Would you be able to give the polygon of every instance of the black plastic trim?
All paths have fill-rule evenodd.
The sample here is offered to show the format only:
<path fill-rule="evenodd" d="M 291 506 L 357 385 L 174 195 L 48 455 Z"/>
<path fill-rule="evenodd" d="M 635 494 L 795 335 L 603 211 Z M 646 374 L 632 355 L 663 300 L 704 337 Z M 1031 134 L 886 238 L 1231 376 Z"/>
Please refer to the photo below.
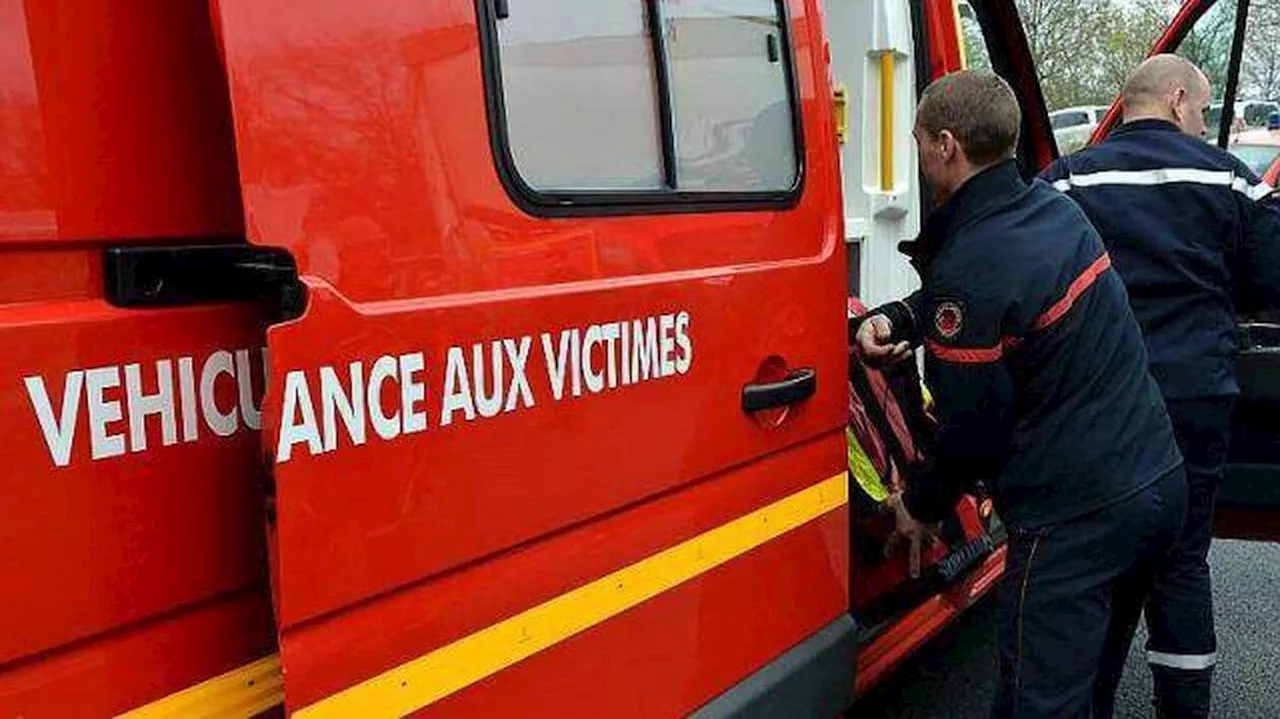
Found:
<path fill-rule="evenodd" d="M 645 0 L 645 5 L 651 44 L 651 50 L 655 59 L 655 77 L 661 138 L 662 168 L 665 186 L 670 190 L 678 190 L 678 160 L 674 122 L 674 110 L 671 85 L 668 48 L 662 23 L 661 0 Z"/>
<path fill-rule="evenodd" d="M 780 191 L 752 192 L 702 192 L 671 190 L 562 192 L 542 192 L 534 189 L 520 176 L 509 144 L 494 3 L 500 0 L 476 0 L 490 141 L 496 171 L 504 188 L 516 206 L 529 215 L 544 217 L 673 214 L 767 210 L 778 211 L 795 207 L 803 194 L 807 171 L 803 122 L 800 106 L 800 92 L 794 56 L 791 19 L 786 0 L 774 0 L 778 13 L 793 130 L 796 176 L 791 188 Z"/>
<path fill-rule="evenodd" d="M 915 70 L 916 96 L 917 106 L 924 92 L 934 79 L 930 53 L 931 49 L 928 22 L 923 0 L 914 0 L 909 5 L 911 13 Z M 925 191 L 920 192 L 920 217 L 928 218 L 936 208 L 931 192 Z M 915 162 L 915 168 L 919 188 L 928 188 L 928 183 L 918 162 Z"/>
<path fill-rule="evenodd" d="M 1218 148 L 1226 149 L 1230 141 L 1230 132 L 1234 117 L 1234 108 L 1239 86 L 1239 79 L 1243 56 L 1243 46 L 1246 40 L 1247 21 L 1251 0 L 1238 0 L 1232 44 L 1230 52 L 1228 71 L 1223 103 L 1223 109 L 1217 141 Z"/>
<path fill-rule="evenodd" d="M 923 0 L 915 0 L 909 4 L 912 27 L 914 56 L 914 65 L 917 103 L 932 80 L 932 68 L 930 52 L 928 20 L 925 11 Z"/>
<path fill-rule="evenodd" d="M 692 714 L 690 719 L 772 719 L 780 717 L 791 719 L 831 719 L 838 716 L 851 705 L 858 639 L 857 625 L 849 614 L 843 616 Z"/>
<path fill-rule="evenodd" d="M 266 301 L 276 304 L 283 319 L 300 314 L 305 302 L 305 293 L 297 277 L 296 265 L 292 257 L 282 249 L 259 247 L 242 243 L 211 244 L 154 244 L 109 247 L 104 250 L 104 298 L 112 305 L 124 308 L 152 308 L 226 302 Z"/>

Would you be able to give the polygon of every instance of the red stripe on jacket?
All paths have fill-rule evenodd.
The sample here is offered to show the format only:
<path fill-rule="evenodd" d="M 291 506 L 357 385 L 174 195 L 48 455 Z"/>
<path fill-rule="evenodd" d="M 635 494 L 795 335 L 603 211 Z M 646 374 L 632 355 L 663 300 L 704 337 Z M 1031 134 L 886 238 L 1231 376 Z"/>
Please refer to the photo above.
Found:
<path fill-rule="evenodd" d="M 1064 295 L 1032 323 L 1031 331 L 1038 331 L 1046 329 L 1059 321 L 1073 308 L 1075 304 L 1097 281 L 1111 266 L 1111 260 L 1108 254 L 1104 253 L 1080 274 L 1070 285 Z M 979 348 L 962 348 L 943 345 L 933 340 L 925 340 L 926 349 L 941 360 L 960 364 L 986 364 L 998 362 L 1004 357 L 1005 353 L 1017 347 L 1022 341 L 1021 337 L 1005 336 L 994 346 Z"/>

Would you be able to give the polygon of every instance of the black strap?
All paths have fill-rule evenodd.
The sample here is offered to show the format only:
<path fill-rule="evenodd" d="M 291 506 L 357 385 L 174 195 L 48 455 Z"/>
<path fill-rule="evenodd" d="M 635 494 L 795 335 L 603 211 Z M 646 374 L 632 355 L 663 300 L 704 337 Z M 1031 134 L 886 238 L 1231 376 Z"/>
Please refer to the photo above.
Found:
<path fill-rule="evenodd" d="M 921 378 L 915 361 L 903 361 L 890 368 L 884 374 L 900 405 L 910 434 L 915 442 L 917 455 L 932 456 L 934 447 L 933 441 L 936 435 L 936 425 L 926 411 Z"/>
<path fill-rule="evenodd" d="M 889 452 L 891 461 L 903 471 L 910 465 L 903 447 L 899 441 L 888 418 L 881 399 L 875 395 L 867 374 L 867 369 L 855 355 L 851 354 L 849 358 L 849 372 L 850 380 L 856 394 L 863 406 L 876 431 L 879 433 Z"/>

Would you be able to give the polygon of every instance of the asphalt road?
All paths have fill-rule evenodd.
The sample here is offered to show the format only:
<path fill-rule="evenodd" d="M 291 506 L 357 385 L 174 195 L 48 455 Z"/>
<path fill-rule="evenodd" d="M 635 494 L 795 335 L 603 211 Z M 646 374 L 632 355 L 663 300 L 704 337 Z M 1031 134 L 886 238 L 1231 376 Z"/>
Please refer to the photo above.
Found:
<path fill-rule="evenodd" d="M 1221 719 L 1280 719 L 1280 544 L 1270 544 L 1217 541 L 1212 551 L 1220 661 L 1216 675 L 1214 717 Z M 994 610 L 989 600 L 976 607 L 882 685 L 860 701 L 848 715 L 854 719 L 890 718 L 897 719 L 976 719 L 986 717 L 993 694 L 997 665 L 994 637 Z M 1151 718 L 1149 679 L 1142 650 L 1145 637 L 1140 633 L 1132 651 L 1119 693 L 1117 718 Z"/>

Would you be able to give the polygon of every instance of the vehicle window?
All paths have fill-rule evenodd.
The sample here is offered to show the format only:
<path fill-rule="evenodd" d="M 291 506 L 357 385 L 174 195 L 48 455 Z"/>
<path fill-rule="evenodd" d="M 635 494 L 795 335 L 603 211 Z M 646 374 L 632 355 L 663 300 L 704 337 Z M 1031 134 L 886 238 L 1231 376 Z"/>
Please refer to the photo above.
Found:
<path fill-rule="evenodd" d="M 785 63 L 782 57 L 782 26 L 775 0 L 663 0 L 662 11 L 670 69 L 679 187 L 684 190 L 785 190 L 793 184 L 796 173 L 792 121 Z"/>
<path fill-rule="evenodd" d="M 511 7 L 510 16 L 497 24 L 501 53 L 502 82 L 509 146 L 519 175 L 535 190 L 654 190 L 662 188 L 661 139 L 653 56 L 643 6 L 639 0 L 526 0 Z"/>
<path fill-rule="evenodd" d="M 1280 155 L 1280 137 L 1277 137 L 1275 145 L 1255 145 L 1237 144 L 1230 147 L 1230 152 L 1242 161 L 1256 174 L 1262 175 Z"/>
<path fill-rule="evenodd" d="M 494 110 L 513 172 L 527 188 L 517 190 L 552 205 L 571 205 L 576 196 L 590 197 L 593 205 L 670 200 L 743 199 L 758 195 L 769 201 L 783 199 L 797 186 L 799 166 L 789 43 L 780 1 L 773 0 L 524 0 L 490 9 L 495 31 L 486 37 L 499 81 L 491 84 L 501 100 Z"/>

